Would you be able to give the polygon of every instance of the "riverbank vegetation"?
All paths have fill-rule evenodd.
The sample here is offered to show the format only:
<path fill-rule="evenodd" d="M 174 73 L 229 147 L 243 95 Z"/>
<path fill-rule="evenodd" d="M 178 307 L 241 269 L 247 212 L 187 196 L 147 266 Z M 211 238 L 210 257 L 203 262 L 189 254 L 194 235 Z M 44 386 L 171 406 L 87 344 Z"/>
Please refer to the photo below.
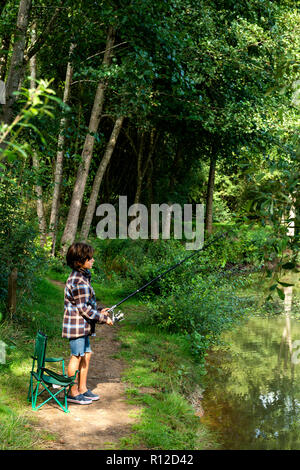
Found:
<path fill-rule="evenodd" d="M 120 330 L 124 358 L 134 363 L 126 377 L 132 381 L 131 399 L 142 400 L 155 417 L 160 407 L 166 427 L 156 436 L 157 419 L 151 420 L 146 410 L 136 435 L 122 444 L 126 447 L 143 442 L 155 447 L 160 434 L 164 448 L 185 446 L 178 437 L 188 420 L 192 424 L 184 441 L 193 448 L 200 446 L 189 400 L 205 374 L 205 359 L 208 349 L 219 342 L 221 334 L 260 309 L 275 314 L 284 298 L 284 289 L 294 283 L 286 274 L 298 275 L 299 261 L 299 39 L 300 17 L 295 1 L 209 1 L 191 2 L 187 0 L 89 1 L 52 0 L 46 4 L 41 0 L 7 0 L 0 3 L 0 256 L 3 264 L 0 282 L 0 339 L 8 344 L 8 362 L 0 365 L 4 390 L 2 413 L 11 423 L 20 423 L 5 407 L 11 404 L 4 380 L 24 374 L 13 370 L 21 360 L 23 368 L 30 366 L 26 358 L 37 330 L 43 327 L 49 336 L 53 350 L 63 348 L 57 340 L 61 307 L 55 287 L 47 283 L 47 278 L 65 282 L 68 272 L 65 263 L 66 250 L 73 241 L 86 241 L 95 247 L 93 279 L 98 299 L 112 305 L 189 254 L 186 249 L 189 236 L 177 237 L 174 222 L 176 208 L 190 204 L 193 230 L 197 228 L 197 209 L 201 203 L 204 208 L 203 230 L 205 243 L 224 235 L 207 249 L 153 284 L 134 299 L 146 309 L 141 321 L 134 312 Z M 116 213 L 116 239 L 96 237 L 100 217 L 96 207 L 109 203 Z M 156 387 L 158 376 L 163 379 L 165 395 L 142 395 L 134 386 Z M 138 384 L 134 354 L 141 360 L 154 383 L 146 385 L 143 374 Z M 143 240 L 139 215 L 145 208 L 152 237 Z M 119 236 L 124 218 L 131 226 L 136 237 Z M 166 218 L 157 221 L 150 211 L 155 205 L 165 209 Z M 20 380 L 13 395 L 24 403 L 24 387 Z M 161 348 L 173 366 L 167 371 L 158 352 Z M 150 337 L 157 352 L 150 359 L 147 343 Z M 126 214 L 120 210 L 120 196 L 127 196 Z M 254 285 L 264 286 L 264 295 L 253 295 Z M 180 355 L 187 359 L 182 370 L 177 359 Z M 47 321 L 51 310 L 55 311 L 55 322 Z M 29 446 L 25 435 L 18 448 Z M 10 448 L 17 444 L 19 437 L 12 437 Z M 2 425 L 1 433 L 10 429 Z M 133 335 L 136 341 L 128 346 Z"/>

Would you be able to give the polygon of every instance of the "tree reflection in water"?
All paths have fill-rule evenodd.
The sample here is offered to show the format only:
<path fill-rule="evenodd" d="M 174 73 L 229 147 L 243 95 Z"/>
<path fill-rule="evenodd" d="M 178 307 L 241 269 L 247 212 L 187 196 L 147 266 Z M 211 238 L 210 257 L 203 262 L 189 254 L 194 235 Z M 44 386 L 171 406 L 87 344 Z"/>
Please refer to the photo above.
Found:
<path fill-rule="evenodd" d="M 202 420 L 219 433 L 224 449 L 300 449 L 300 365 L 292 363 L 292 350 L 293 340 L 300 339 L 300 323 L 292 317 L 292 303 L 293 287 L 285 287 L 284 311 L 282 316 L 269 318 L 253 318 L 233 332 L 228 333 L 225 337 L 225 341 L 230 341 L 230 346 L 227 350 L 219 349 L 210 354 L 207 386 L 204 395 L 203 405 L 205 412 Z"/>

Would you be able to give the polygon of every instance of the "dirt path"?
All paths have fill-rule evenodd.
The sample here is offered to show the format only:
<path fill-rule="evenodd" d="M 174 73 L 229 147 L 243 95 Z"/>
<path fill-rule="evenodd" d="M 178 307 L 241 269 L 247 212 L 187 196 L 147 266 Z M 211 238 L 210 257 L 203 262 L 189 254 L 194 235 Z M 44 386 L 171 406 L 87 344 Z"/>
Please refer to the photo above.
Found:
<path fill-rule="evenodd" d="M 117 329 L 121 326 L 112 327 L 105 325 L 99 325 L 96 330 L 97 338 L 91 338 L 92 355 L 88 379 L 88 387 L 94 392 L 100 395 L 100 400 L 94 402 L 90 405 L 82 406 L 69 403 L 68 406 L 71 413 L 65 414 L 53 400 L 37 411 L 38 417 L 38 427 L 59 435 L 57 442 L 50 442 L 48 447 L 63 450 L 82 450 L 86 449 L 93 450 L 117 448 L 120 439 L 131 433 L 131 426 L 136 420 L 140 409 L 126 402 L 125 393 L 126 385 L 121 380 L 121 374 L 125 364 L 120 360 L 112 357 L 118 352 L 120 345 L 116 338 Z M 57 280 L 54 284 L 64 286 Z"/>

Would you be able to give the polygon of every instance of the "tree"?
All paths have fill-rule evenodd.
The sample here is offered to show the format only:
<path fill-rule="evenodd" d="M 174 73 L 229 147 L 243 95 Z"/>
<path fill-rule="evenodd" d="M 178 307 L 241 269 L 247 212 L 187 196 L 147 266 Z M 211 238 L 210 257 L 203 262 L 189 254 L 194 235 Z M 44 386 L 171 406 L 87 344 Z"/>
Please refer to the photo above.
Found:
<path fill-rule="evenodd" d="M 47 227 L 44 209 L 43 202 L 43 194 L 42 187 L 37 181 L 35 188 L 37 200 L 36 199 L 38 221 L 40 234 L 40 238 L 41 246 L 44 246 L 46 242 L 46 235 Z M 30 90 L 34 92 L 36 88 L 37 70 L 37 64 L 36 57 L 37 56 L 33 55 L 30 60 L 30 72 L 31 76 L 30 83 Z M 40 169 L 39 160 L 35 149 L 33 149 L 32 157 L 34 170 L 38 179 Z M 31 38 L 34 43 L 36 36 L 36 25 L 33 25 L 31 32 Z"/>
<path fill-rule="evenodd" d="M 29 21 L 29 17 L 31 6 L 31 0 L 20 0 L 18 15 L 17 21 L 12 55 L 6 83 L 6 103 L 3 107 L 2 115 L 2 119 L 5 123 L 10 124 L 13 117 L 13 105 L 15 101 L 15 93 L 18 89 L 20 80 L 22 75 L 22 69 L 26 40 L 26 35 Z"/>
<path fill-rule="evenodd" d="M 58 140 L 58 144 L 55 167 L 54 180 L 54 185 L 50 218 L 49 229 L 49 234 L 51 241 L 51 253 L 53 257 L 55 253 L 56 235 L 60 195 L 63 172 L 63 164 L 65 140 L 65 136 L 67 120 L 65 116 L 63 116 L 60 121 L 60 126 Z M 69 60 L 67 66 L 63 99 L 64 106 L 68 104 L 72 79 L 73 73 L 73 67 L 70 61 L 76 44 L 70 43 Z"/>
<path fill-rule="evenodd" d="M 101 183 L 106 169 L 116 145 L 119 134 L 124 120 L 123 116 L 117 118 L 103 157 L 98 168 L 94 181 L 92 190 L 82 225 L 81 234 L 81 239 L 86 240 L 89 234 L 90 228 L 95 211 L 96 205 Z"/>
<path fill-rule="evenodd" d="M 105 90 L 107 86 L 107 79 L 102 79 L 99 83 L 96 92 L 93 107 L 91 113 L 88 132 L 87 134 L 82 152 L 82 164 L 81 162 L 78 168 L 77 177 L 74 187 L 71 203 L 64 231 L 61 242 L 61 249 L 63 254 L 65 254 L 69 244 L 73 242 L 75 238 L 78 224 L 79 215 L 91 161 L 95 139 L 95 134 L 97 133 L 103 107 Z M 103 66 L 109 66 L 111 62 L 112 48 L 114 43 L 115 33 L 114 28 L 110 26 L 108 30 L 105 53 L 103 60 Z"/>

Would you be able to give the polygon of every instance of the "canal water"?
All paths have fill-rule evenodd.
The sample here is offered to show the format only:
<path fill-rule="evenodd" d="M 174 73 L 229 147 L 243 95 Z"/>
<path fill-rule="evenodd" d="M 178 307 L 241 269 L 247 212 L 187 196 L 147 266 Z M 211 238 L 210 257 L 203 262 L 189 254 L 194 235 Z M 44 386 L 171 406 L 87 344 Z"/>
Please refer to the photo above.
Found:
<path fill-rule="evenodd" d="M 297 303 L 293 302 L 293 287 L 286 287 L 282 314 L 268 318 L 260 317 L 253 317 L 233 331 L 227 333 L 222 337 L 226 345 L 219 347 L 209 355 L 207 381 L 202 402 L 204 414 L 201 420 L 217 433 L 217 439 L 221 444 L 221 449 L 274 449 L 278 450 L 291 449 L 300 450 L 300 319 L 297 319 Z"/>

